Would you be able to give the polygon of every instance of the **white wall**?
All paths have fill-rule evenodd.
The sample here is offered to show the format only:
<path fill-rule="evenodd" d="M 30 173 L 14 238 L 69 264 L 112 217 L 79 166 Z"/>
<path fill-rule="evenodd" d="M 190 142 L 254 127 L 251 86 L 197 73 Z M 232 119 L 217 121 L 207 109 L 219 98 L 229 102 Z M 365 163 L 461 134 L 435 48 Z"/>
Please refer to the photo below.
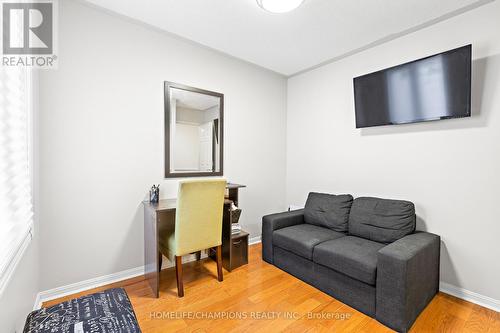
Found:
<path fill-rule="evenodd" d="M 204 122 L 205 111 L 193 109 L 185 108 L 177 106 L 176 111 L 176 121 L 188 122 L 192 123 L 201 124 Z"/>
<path fill-rule="evenodd" d="M 500 207 L 499 203 L 500 173 L 500 40 L 497 35 L 500 30 L 500 2 L 495 2 L 436 25 L 290 79 L 288 83 L 287 138 L 287 200 L 289 204 L 304 204 L 308 191 L 318 191 L 408 199 L 416 203 L 418 217 L 418 228 L 439 234 L 442 238 L 441 281 L 500 300 L 500 266 L 498 262 L 500 247 L 498 242 Z M 473 118 L 355 130 L 355 121 L 352 78 L 357 76 L 464 45 L 473 42 Z"/>
<path fill-rule="evenodd" d="M 285 209 L 286 117 L 286 80 L 281 76 L 246 63 L 74 1 L 60 1 L 59 70 L 41 73 L 41 226 L 40 231 L 41 291 L 143 265 L 143 211 L 141 203 L 152 183 L 161 183 L 161 197 L 174 197 L 177 192 L 177 180 L 164 180 L 163 131 L 163 81 L 168 80 L 225 94 L 225 146 L 224 173 L 228 180 L 248 185 L 241 191 L 242 225 L 254 236 L 259 235 L 261 215 Z"/>
<path fill-rule="evenodd" d="M 213 107 L 203 111 L 203 114 L 204 118 L 203 122 L 209 122 L 219 118 L 219 106 L 214 106 L 216 107 Z"/>
<path fill-rule="evenodd" d="M 173 159 L 174 170 L 191 171 L 191 172 L 200 170 L 200 132 L 199 125 L 177 123 L 174 141 L 174 149 L 175 153 Z"/>

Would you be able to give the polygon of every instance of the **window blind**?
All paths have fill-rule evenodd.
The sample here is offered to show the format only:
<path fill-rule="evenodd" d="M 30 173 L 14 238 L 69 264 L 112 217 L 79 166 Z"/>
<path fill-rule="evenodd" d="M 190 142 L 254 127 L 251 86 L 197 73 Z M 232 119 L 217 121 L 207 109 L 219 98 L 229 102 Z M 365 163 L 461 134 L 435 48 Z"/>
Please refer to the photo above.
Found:
<path fill-rule="evenodd" d="M 31 76 L 29 70 L 17 67 L 0 67 L 0 295 L 4 289 L 26 245 L 30 241 L 33 223 L 32 194 L 32 185 L 30 168 L 31 114 L 30 108 L 31 94 Z"/>

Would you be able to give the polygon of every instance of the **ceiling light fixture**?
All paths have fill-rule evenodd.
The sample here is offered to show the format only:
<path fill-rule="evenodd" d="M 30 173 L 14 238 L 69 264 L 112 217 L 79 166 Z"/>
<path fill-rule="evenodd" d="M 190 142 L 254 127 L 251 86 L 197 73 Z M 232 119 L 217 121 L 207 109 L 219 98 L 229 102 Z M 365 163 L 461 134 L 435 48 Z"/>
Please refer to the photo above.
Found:
<path fill-rule="evenodd" d="M 257 0 L 258 5 L 263 9 L 269 12 L 274 13 L 283 13 L 291 11 L 299 7 L 304 1 L 305 0 Z"/>

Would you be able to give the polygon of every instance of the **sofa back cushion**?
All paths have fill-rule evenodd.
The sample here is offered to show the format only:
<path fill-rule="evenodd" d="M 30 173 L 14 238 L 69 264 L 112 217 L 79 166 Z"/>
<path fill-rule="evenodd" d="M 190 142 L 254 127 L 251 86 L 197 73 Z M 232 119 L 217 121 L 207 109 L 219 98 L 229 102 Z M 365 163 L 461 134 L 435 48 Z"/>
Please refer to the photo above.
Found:
<path fill-rule="evenodd" d="M 336 195 L 310 192 L 304 210 L 304 222 L 310 224 L 325 227 L 338 232 L 347 232 L 348 230 L 349 213 L 353 202 L 353 197 L 350 195 Z"/>
<path fill-rule="evenodd" d="M 349 234 L 382 243 L 391 243 L 415 231 L 416 219 L 414 204 L 408 201 L 383 199 L 366 197 L 361 197 L 355 199 L 352 205 L 349 218 Z"/>

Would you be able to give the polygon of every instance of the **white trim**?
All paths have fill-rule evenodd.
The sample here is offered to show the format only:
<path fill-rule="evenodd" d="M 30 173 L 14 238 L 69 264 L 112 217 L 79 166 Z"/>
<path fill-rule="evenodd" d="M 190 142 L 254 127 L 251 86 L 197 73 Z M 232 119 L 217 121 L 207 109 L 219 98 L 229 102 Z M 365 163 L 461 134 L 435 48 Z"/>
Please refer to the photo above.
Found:
<path fill-rule="evenodd" d="M 41 309 L 42 303 L 55 299 L 102 286 L 132 278 L 144 274 L 144 267 L 140 266 L 135 268 L 103 276 L 90 279 L 64 286 L 40 292 L 36 295 L 33 310 Z M 500 312 L 500 301 L 450 284 L 441 281 L 438 289 L 442 292 L 487 308 Z M 261 242 L 261 235 L 249 238 L 249 245 L 257 244 Z M 196 260 L 195 254 L 183 258 L 184 263 L 190 262 Z M 163 261 L 162 269 L 173 267 L 173 263 L 167 260 Z M 22 255 L 28 244 L 25 244 L 20 254 Z M 206 254 L 202 252 L 202 258 L 207 258 Z"/>
<path fill-rule="evenodd" d="M 261 243 L 261 235 L 257 236 L 254 237 L 250 238 L 249 238 L 248 242 L 249 244 L 247 245 L 252 245 L 256 244 Z"/>
<path fill-rule="evenodd" d="M 185 125 L 195 126 L 197 127 L 201 125 L 201 123 L 186 121 L 178 120 L 177 119 L 176 124 L 180 124 Z"/>
<path fill-rule="evenodd" d="M 444 293 L 446 293 L 456 297 L 476 304 L 493 310 L 499 312 L 500 312 L 500 300 L 493 299 L 493 298 L 476 293 L 444 282 L 440 282 L 439 290 Z"/>
<path fill-rule="evenodd" d="M 163 256 L 162 266 L 162 270 L 174 267 L 174 263 L 167 258 Z M 196 256 L 195 254 L 191 254 L 189 255 L 183 256 L 182 261 L 183 263 L 187 263 L 192 262 L 196 260 Z M 261 242 L 261 235 L 248 239 L 249 244 L 247 245 L 252 245 L 257 244 Z M 208 258 L 208 256 L 206 252 L 202 251 L 201 255 L 201 259 Z"/>
<path fill-rule="evenodd" d="M 169 258 L 163 257 L 162 266 L 162 270 L 174 267 L 174 262 L 173 262 L 167 259 Z M 196 260 L 196 255 L 194 254 L 189 254 L 191 255 L 186 255 L 182 257 L 182 263 L 187 263 L 192 262 Z M 201 259 L 204 259 L 208 257 L 208 256 L 203 250 L 201 253 Z"/>
<path fill-rule="evenodd" d="M 30 202 L 31 206 L 29 213 L 27 213 L 26 218 L 19 218 L 13 227 L 12 238 L 7 240 L 8 244 L 6 251 L 8 253 L 3 253 L 7 261 L 3 267 L 0 267 L 0 297 L 2 296 L 14 274 L 15 271 L 23 256 L 33 239 L 34 230 L 33 189 L 33 126 L 33 73 L 31 68 L 18 69 L 21 71 L 19 75 L 24 77 L 23 82 L 24 99 L 26 115 L 26 142 L 28 170 Z"/>
<path fill-rule="evenodd" d="M 135 268 L 115 273 L 78 282 L 44 291 L 38 293 L 36 297 L 33 309 L 35 310 L 40 309 L 43 303 L 52 300 L 91 289 L 139 276 L 144 274 L 144 266 L 140 266 Z M 174 264 L 164 257 L 161 270 L 173 267 Z M 196 256 L 194 254 L 183 257 L 183 263 L 191 262 L 196 260 Z M 202 253 L 201 259 L 208 257 L 205 253 Z"/>
<path fill-rule="evenodd" d="M 37 293 L 36 297 L 35 298 L 34 306 L 33 307 L 33 311 L 37 310 L 41 308 L 41 304 L 44 302 L 41 301 L 40 294 L 41 293 Z"/>
<path fill-rule="evenodd" d="M 439 289 L 441 292 L 446 293 L 469 302 L 491 309 L 495 311 L 500 312 L 500 300 L 499 300 L 470 291 L 444 282 L 440 282 Z M 249 245 L 257 244 L 261 242 L 261 235 L 255 237 L 249 238 Z M 290 205 L 290 210 L 297 209 L 301 209 L 304 207 Z"/>
<path fill-rule="evenodd" d="M 113 283 L 139 276 L 144 274 L 144 267 L 140 266 L 135 268 L 107 275 L 86 280 L 63 286 L 40 292 L 36 296 L 33 309 L 34 310 L 40 309 L 43 303 L 52 300 L 80 292 Z M 196 256 L 194 254 L 183 257 L 183 263 L 191 262 L 196 260 Z M 261 242 L 261 236 L 257 236 L 249 239 L 249 245 L 257 244 Z M 162 266 L 162 269 L 173 267 L 173 263 L 164 258 Z M 202 259 L 207 257 L 206 253 L 202 253 Z"/>
<path fill-rule="evenodd" d="M 191 39 L 186 38 L 163 29 L 156 26 L 120 13 L 116 12 L 87 0 L 75 0 L 80 4 L 93 9 L 115 17 L 133 24 L 135 24 L 157 32 L 180 41 L 215 53 L 223 56 L 258 68 L 266 72 L 272 73 L 286 79 L 288 76 L 284 74 L 258 64 L 248 60 L 243 59 L 222 51 L 197 42 Z M 485 0 L 488 1 L 495 1 L 493 0 Z"/>
<path fill-rule="evenodd" d="M 63 286 L 40 292 L 37 294 L 34 306 L 34 310 L 41 308 L 42 303 L 55 299 L 98 287 L 128 279 L 139 276 L 144 274 L 144 266 L 138 267 L 107 275 L 86 280 Z"/>
<path fill-rule="evenodd" d="M 355 49 L 342 54 L 333 58 L 324 61 L 320 63 L 298 71 L 287 76 L 287 79 L 289 79 L 314 70 L 319 68 L 339 61 L 365 51 L 379 46 L 411 34 L 418 31 L 422 30 L 440 23 L 490 3 L 496 0 L 480 0 L 473 3 L 445 14 L 409 28 L 399 32 L 391 34 Z"/>
<path fill-rule="evenodd" d="M 31 222 L 23 237 L 15 251 L 15 253 L 12 259 L 8 264 L 0 279 L 0 298 L 2 295 L 14 274 L 16 268 L 23 257 L 24 254 L 32 240 L 32 235 L 33 225 Z"/>

